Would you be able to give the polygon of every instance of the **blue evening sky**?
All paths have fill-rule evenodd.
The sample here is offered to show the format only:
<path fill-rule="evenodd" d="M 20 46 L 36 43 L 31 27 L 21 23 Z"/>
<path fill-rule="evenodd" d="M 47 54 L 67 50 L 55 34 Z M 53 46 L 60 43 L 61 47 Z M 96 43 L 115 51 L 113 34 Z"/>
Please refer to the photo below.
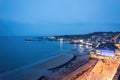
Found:
<path fill-rule="evenodd" d="M 55 35 L 74 34 L 83 34 L 98 31 L 120 31 L 120 0 L 0 0 L 0 36 L 23 36 L 32 35 L 30 36 L 36 35 L 34 36 L 41 35 L 39 36 L 46 35 Z"/>

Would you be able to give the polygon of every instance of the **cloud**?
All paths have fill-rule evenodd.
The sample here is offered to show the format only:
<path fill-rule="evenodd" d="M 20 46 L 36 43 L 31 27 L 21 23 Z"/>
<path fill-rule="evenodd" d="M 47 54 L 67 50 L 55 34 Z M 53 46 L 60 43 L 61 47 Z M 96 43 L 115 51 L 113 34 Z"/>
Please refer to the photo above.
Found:
<path fill-rule="evenodd" d="M 120 15 L 119 17 L 120 11 L 120 1 L 118 0 L 113 1 L 111 0 L 98 0 L 100 1 L 92 0 L 93 1 L 85 0 L 51 0 L 17 0 L 13 0 L 5 1 L 7 0 L 2 0 L 4 5 L 1 6 L 1 17 L 6 19 L 15 20 L 23 22 L 28 22 L 33 23 L 41 21 L 56 22 L 120 22 Z"/>
<path fill-rule="evenodd" d="M 92 32 L 97 31 L 119 31 L 119 29 L 120 25 L 118 25 L 120 22 L 120 15 L 119 17 L 120 11 L 120 0 L 91 0 L 93 1 L 89 0 L 1 0 L 0 7 L 0 35 L 50 35 L 59 34 L 57 35 L 64 34 L 80 34 Z M 115 27 L 116 25 L 117 27 L 117 28 Z M 115 24 L 114 26 L 112 25 Z"/>

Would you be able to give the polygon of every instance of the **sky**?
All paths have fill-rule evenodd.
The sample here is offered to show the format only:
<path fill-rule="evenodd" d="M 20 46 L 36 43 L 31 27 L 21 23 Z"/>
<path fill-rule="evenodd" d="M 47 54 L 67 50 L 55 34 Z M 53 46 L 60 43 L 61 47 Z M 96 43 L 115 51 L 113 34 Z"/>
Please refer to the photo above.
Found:
<path fill-rule="evenodd" d="M 84 34 L 92 32 L 101 31 L 120 31 L 120 0 L 0 0 L 0 36 L 33 36 L 52 35 L 57 35 L 76 34 Z"/>

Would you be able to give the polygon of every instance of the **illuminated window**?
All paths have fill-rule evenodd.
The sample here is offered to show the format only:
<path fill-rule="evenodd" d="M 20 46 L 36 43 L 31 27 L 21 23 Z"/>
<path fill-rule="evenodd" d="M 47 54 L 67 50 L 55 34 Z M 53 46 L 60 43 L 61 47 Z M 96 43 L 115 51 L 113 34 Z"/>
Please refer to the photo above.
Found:
<path fill-rule="evenodd" d="M 96 54 L 101 54 L 101 51 L 100 50 L 96 50 Z"/>

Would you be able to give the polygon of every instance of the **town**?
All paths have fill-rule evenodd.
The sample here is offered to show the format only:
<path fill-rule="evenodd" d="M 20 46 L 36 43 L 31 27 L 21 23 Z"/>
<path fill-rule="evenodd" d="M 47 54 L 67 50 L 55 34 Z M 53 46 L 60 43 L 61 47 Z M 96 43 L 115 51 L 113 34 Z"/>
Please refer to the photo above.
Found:
<path fill-rule="evenodd" d="M 63 65 L 59 67 L 59 66 L 55 68 L 51 69 L 49 69 L 53 71 L 58 73 L 52 73 L 52 75 L 49 75 L 49 77 L 42 76 L 39 80 L 42 80 L 42 78 L 47 80 L 119 80 L 120 78 L 120 69 L 119 64 L 120 66 L 120 32 L 94 32 L 96 33 L 92 33 L 84 35 L 75 35 L 69 36 L 71 35 L 59 36 L 53 36 L 47 37 L 44 39 L 51 41 L 69 41 L 69 44 L 74 44 L 87 45 L 92 47 L 92 48 L 89 52 L 88 57 L 85 56 L 87 55 L 81 55 L 78 57 L 78 55 L 76 55 L 75 59 L 72 61 L 68 63 Z M 77 61 L 78 59 L 76 58 L 82 58 L 84 59 L 81 61 Z M 65 66 L 67 67 L 64 67 Z M 65 68 L 62 68 L 63 67 Z"/>

